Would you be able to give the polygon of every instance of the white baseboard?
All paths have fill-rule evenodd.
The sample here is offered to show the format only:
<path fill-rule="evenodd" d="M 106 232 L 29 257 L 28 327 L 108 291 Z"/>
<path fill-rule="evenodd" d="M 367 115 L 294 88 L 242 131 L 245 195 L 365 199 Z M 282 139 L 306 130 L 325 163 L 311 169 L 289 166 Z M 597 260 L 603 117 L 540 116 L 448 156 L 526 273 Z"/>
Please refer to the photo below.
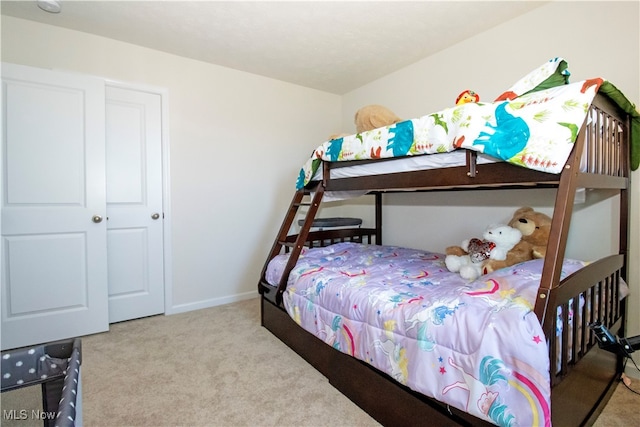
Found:
<path fill-rule="evenodd" d="M 189 303 L 173 306 L 168 310 L 166 310 L 165 315 L 170 315 L 208 308 L 232 303 L 260 297 L 257 291 L 250 292 L 224 297 Z"/>

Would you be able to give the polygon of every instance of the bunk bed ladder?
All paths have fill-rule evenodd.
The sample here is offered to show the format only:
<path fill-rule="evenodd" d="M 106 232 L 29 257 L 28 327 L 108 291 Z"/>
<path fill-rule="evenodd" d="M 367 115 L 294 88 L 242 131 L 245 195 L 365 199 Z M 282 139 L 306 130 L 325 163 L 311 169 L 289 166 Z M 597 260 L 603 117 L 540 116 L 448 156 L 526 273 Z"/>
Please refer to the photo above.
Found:
<path fill-rule="evenodd" d="M 281 305 L 282 301 L 282 296 L 286 288 L 287 280 L 301 253 L 303 247 L 308 237 L 312 224 L 322 200 L 324 193 L 324 185 L 320 182 L 313 190 L 301 189 L 296 191 L 293 197 L 287 213 L 276 238 L 262 272 L 259 287 L 259 292 L 265 296 L 277 305 Z M 269 262 L 275 257 L 282 252 L 283 249 L 290 254 L 280 281 L 274 293 L 273 287 L 268 284 L 265 277 L 267 267 Z M 299 208 L 303 206 L 308 207 L 304 223 L 293 241 L 289 238 L 289 232 L 294 220 L 295 221 Z M 310 202 L 303 202 L 304 196 L 314 194 Z"/>

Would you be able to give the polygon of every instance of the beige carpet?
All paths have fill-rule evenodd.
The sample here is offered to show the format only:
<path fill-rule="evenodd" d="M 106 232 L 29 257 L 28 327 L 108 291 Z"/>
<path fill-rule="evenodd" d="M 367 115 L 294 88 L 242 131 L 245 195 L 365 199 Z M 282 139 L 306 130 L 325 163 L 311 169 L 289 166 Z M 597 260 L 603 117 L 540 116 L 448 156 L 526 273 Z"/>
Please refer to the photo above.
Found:
<path fill-rule="evenodd" d="M 223 306 L 170 316 L 159 316 L 111 325 L 111 332 L 82 338 L 83 354 L 82 374 L 84 421 L 86 426 L 373 426 L 380 425 L 331 386 L 325 378 L 259 324 L 259 300 L 254 299 Z M 619 385 L 612 399 L 595 424 L 599 427 L 640 425 L 640 397 Z M 39 388 L 31 387 L 2 394 L 2 410 L 33 408 L 39 405 Z M 33 420 L 7 420 L 5 416 L 1 425 L 27 427 L 43 425 Z"/>

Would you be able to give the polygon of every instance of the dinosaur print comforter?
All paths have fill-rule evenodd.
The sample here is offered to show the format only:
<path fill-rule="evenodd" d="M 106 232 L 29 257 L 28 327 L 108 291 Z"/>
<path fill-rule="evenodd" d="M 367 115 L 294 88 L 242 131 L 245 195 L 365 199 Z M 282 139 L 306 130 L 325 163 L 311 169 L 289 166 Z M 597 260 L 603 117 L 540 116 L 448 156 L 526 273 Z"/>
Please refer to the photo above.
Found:
<path fill-rule="evenodd" d="M 469 103 L 384 127 L 328 141 L 317 147 L 300 171 L 296 185 L 299 190 L 309 183 L 322 161 L 341 161 L 411 156 L 447 152 L 462 148 L 473 150 L 516 165 L 549 173 L 560 173 L 573 147 L 579 129 L 585 120 L 590 105 L 603 80 L 598 78 L 528 93 L 514 99 L 491 103 Z"/>
<path fill-rule="evenodd" d="M 445 268 L 444 255 L 399 247 L 340 243 L 331 246 L 306 250 L 291 273 L 284 296 L 284 304 L 290 316 L 302 327 L 336 349 L 368 363 L 414 390 L 498 425 L 541 426 L 550 424 L 550 385 L 548 348 L 539 321 L 532 310 L 542 270 L 542 260 L 533 260 L 488 274 L 473 282 L 467 282 Z M 288 255 L 282 254 L 273 259 L 268 268 L 266 278 L 271 284 L 277 284 Z M 563 269 L 563 277 L 585 266 L 582 262 L 566 260 Z"/>

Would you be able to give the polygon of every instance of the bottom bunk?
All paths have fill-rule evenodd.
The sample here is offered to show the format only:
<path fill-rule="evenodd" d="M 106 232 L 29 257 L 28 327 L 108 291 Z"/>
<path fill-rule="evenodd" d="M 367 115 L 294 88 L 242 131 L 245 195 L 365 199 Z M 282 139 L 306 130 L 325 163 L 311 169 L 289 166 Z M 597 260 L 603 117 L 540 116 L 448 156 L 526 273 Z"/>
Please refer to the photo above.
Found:
<path fill-rule="evenodd" d="M 290 254 L 276 255 L 265 270 L 262 292 L 262 324 L 326 376 L 335 387 L 384 425 L 421 425 L 426 417 L 435 425 L 530 425 L 581 425 L 595 419 L 606 402 L 622 369 L 622 358 L 600 349 L 590 325 L 599 322 L 623 337 L 625 284 L 622 278 L 624 255 L 614 255 L 592 263 L 564 260 L 560 284 L 551 291 L 546 311 L 547 323 L 555 333 L 544 333 L 540 322 L 532 310 L 542 270 L 543 260 L 534 260 L 494 272 L 473 283 L 462 281 L 444 268 L 444 255 L 393 247 L 359 243 L 360 228 L 354 242 L 344 242 L 349 231 L 341 230 L 341 244 L 314 234 L 315 247 L 304 249 L 289 277 L 289 284 L 280 303 L 273 297 Z M 322 295 L 337 295 L 346 309 L 321 305 Z M 382 287 L 375 288 L 372 270 L 381 273 Z M 381 258 L 382 265 L 373 264 L 372 258 Z M 428 293 L 439 287 L 444 294 Z M 419 373 L 417 380 L 407 375 Z M 382 318 L 388 311 L 392 318 Z"/>
<path fill-rule="evenodd" d="M 381 424 L 386 426 L 451 425 L 471 426 L 482 425 L 493 425 L 457 409 L 420 394 L 400 384 L 382 372 L 327 345 L 297 325 L 284 310 L 262 297 L 262 325 L 286 344 L 326 377 L 333 386 Z M 564 381 L 552 389 L 552 424 L 558 426 L 591 425 L 603 409 L 614 390 L 614 386 L 621 373 L 618 357 L 595 346 L 574 368 Z M 622 320 L 618 320 L 611 330 L 621 329 Z"/>

